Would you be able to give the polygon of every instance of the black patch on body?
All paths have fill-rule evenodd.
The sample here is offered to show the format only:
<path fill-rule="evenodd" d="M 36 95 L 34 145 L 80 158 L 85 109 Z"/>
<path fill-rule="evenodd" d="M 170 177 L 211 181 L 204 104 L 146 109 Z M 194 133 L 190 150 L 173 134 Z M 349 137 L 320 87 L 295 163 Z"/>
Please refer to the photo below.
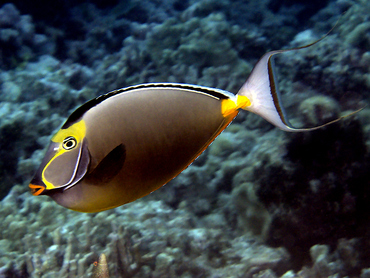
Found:
<path fill-rule="evenodd" d="M 86 180 L 90 183 L 95 184 L 102 184 L 110 182 L 119 172 L 122 168 L 124 164 L 126 157 L 126 150 L 125 145 L 121 144 L 116 147 L 106 156 L 102 159 L 100 163 L 96 166 L 94 170 L 86 176 Z"/>

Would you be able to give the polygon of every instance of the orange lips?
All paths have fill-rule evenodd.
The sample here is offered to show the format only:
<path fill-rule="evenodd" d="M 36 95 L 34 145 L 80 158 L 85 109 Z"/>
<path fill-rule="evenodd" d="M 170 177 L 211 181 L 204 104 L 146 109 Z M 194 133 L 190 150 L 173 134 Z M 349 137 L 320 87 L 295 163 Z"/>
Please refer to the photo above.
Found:
<path fill-rule="evenodd" d="M 37 196 L 41 194 L 45 189 L 45 187 L 43 186 L 31 184 L 29 184 L 29 186 L 31 189 L 31 193 L 35 196 Z"/>

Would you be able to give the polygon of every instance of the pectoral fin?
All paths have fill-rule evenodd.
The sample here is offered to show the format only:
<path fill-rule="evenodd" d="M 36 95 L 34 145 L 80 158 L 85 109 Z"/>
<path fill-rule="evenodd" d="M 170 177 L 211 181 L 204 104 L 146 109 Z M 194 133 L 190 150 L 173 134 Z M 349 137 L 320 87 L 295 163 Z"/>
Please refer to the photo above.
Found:
<path fill-rule="evenodd" d="M 110 182 L 119 172 L 122 168 L 124 164 L 126 156 L 126 152 L 125 145 L 121 144 L 116 147 L 106 156 L 105 156 L 92 172 L 89 173 L 86 177 L 89 183 L 96 184 L 102 184 Z"/>

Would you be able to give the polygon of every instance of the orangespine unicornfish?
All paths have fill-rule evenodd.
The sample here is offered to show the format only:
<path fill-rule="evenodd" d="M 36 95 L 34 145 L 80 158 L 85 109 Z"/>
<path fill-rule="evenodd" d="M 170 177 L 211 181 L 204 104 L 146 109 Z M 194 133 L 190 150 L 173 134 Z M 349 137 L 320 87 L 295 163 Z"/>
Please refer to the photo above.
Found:
<path fill-rule="evenodd" d="M 233 120 L 241 109 L 247 110 L 261 116 L 280 129 L 287 131 L 307 131 L 322 127 L 296 129 L 289 124 L 282 106 L 274 75 L 272 58 L 276 54 L 308 47 L 321 40 L 296 49 L 272 51 L 266 54 L 258 61 L 248 79 L 236 95 L 223 90 L 194 85 L 171 83 L 157 83 L 143 84 L 117 90 L 107 93 L 89 101 L 74 111 L 60 129 L 52 138 L 44 158 L 29 186 L 34 195 L 48 195 L 61 205 L 72 210 L 83 212 L 97 212 L 117 207 L 147 195 L 162 186 L 175 177 L 191 164 Z"/>

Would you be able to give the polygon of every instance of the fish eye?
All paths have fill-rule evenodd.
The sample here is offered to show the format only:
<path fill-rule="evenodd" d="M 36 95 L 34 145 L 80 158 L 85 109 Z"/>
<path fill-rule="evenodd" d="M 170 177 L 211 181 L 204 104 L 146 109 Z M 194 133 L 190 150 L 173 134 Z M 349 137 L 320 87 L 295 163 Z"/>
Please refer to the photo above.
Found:
<path fill-rule="evenodd" d="M 64 149 L 69 150 L 74 148 L 77 144 L 77 140 L 73 137 L 68 137 L 63 140 L 63 144 L 62 145 Z"/>

